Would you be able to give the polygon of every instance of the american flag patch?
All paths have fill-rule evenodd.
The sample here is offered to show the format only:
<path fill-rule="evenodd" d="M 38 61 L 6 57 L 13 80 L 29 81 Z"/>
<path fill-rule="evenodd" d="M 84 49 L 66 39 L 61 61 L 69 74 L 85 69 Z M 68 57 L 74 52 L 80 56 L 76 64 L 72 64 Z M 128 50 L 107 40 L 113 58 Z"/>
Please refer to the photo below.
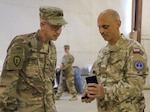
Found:
<path fill-rule="evenodd" d="M 136 48 L 134 49 L 133 50 L 133 54 L 140 54 L 140 49 Z"/>

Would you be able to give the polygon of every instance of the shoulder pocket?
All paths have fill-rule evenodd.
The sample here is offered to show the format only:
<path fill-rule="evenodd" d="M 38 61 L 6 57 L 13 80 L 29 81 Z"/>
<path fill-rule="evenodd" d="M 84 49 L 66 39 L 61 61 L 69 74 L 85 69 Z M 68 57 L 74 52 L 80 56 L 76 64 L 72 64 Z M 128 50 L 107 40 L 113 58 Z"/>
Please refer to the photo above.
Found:
<path fill-rule="evenodd" d="M 6 65 L 6 69 L 9 70 L 14 70 L 21 69 L 25 58 L 24 54 L 25 56 L 24 52 L 24 48 L 20 46 L 16 45 L 14 46 L 13 46 L 9 49 L 7 57 Z"/>

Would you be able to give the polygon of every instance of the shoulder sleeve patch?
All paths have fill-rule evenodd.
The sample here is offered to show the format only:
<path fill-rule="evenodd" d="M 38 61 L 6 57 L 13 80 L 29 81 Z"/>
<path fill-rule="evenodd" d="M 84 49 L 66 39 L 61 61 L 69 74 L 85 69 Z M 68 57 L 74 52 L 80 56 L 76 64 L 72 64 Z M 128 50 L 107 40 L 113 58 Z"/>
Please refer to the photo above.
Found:
<path fill-rule="evenodd" d="M 6 64 L 6 69 L 9 70 L 14 70 L 21 69 L 25 58 L 24 52 L 24 48 L 20 46 L 12 46 L 9 50 L 7 55 Z"/>
<path fill-rule="evenodd" d="M 133 60 L 133 64 L 134 68 L 133 66 L 134 70 L 139 71 L 145 71 L 146 69 L 146 60 L 141 57 L 135 57 Z"/>
<path fill-rule="evenodd" d="M 133 50 L 133 54 L 140 54 L 140 49 L 138 48 L 134 48 Z"/>
<path fill-rule="evenodd" d="M 134 64 L 134 68 L 137 70 L 143 70 L 144 66 L 144 63 L 141 61 L 136 61 Z"/>

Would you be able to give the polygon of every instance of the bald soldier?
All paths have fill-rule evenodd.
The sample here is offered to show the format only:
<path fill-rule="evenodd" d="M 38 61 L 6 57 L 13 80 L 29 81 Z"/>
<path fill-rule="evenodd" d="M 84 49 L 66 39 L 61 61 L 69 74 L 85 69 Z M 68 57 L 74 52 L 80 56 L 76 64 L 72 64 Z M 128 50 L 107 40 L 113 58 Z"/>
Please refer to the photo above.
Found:
<path fill-rule="evenodd" d="M 5 59 L 1 76 L 1 86 L 6 88 L 5 89 L 2 94 L 1 92 L 0 99 L 0 112 L 57 112 L 56 109 L 54 101 L 54 92 L 53 88 L 54 84 L 54 79 L 56 64 L 57 57 L 56 54 L 56 49 L 54 44 L 52 41 L 58 40 L 57 39 L 61 33 L 61 29 L 63 25 L 67 24 L 67 23 L 63 17 L 63 10 L 57 7 L 46 6 L 42 6 L 39 8 L 40 16 L 40 29 L 36 32 L 28 34 L 19 35 L 14 38 L 8 47 L 6 59 Z"/>
<path fill-rule="evenodd" d="M 84 99 L 82 99 L 82 102 L 84 102 L 88 103 L 92 101 L 96 98 L 97 102 L 97 104 L 98 112 L 144 112 L 145 105 L 145 101 L 144 96 L 142 91 L 148 74 L 147 57 L 146 53 L 142 45 L 136 41 L 125 37 L 120 31 L 119 29 L 121 25 L 121 21 L 118 12 L 112 9 L 108 9 L 106 10 L 105 10 L 98 16 L 97 23 L 99 30 L 100 33 L 104 40 L 108 42 L 106 46 L 99 51 L 96 61 L 94 63 L 92 68 L 90 72 L 90 75 L 96 75 L 99 83 L 98 84 L 92 83 L 87 84 L 85 91 L 83 95 L 84 96 L 89 96 Z"/>
<path fill-rule="evenodd" d="M 77 100 L 77 93 L 74 82 L 74 72 L 72 64 L 74 63 L 74 57 L 71 53 L 70 55 L 70 46 L 68 45 L 64 45 L 64 48 L 65 54 L 62 59 L 61 65 L 60 66 L 60 70 L 62 71 L 64 79 L 66 83 L 67 87 L 69 91 L 69 93 L 73 94 L 72 95 L 72 97 L 68 100 L 72 101 Z M 60 100 L 60 96 L 61 98 L 63 91 L 64 93 L 64 82 L 61 78 L 60 80 L 61 80 L 59 85 L 57 93 L 55 97 L 55 100 Z M 62 79 L 62 76 L 61 77 Z"/>

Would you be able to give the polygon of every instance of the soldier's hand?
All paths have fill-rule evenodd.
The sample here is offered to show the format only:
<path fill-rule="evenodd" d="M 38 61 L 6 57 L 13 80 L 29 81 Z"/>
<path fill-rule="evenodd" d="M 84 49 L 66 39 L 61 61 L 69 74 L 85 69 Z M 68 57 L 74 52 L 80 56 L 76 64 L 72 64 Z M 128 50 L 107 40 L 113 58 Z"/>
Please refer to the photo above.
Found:
<path fill-rule="evenodd" d="M 91 98 L 98 98 L 103 99 L 104 97 L 104 90 L 102 85 L 100 84 L 90 83 L 88 84 L 87 85 L 86 92 L 88 97 Z"/>
<path fill-rule="evenodd" d="M 96 98 L 92 98 L 88 97 L 87 93 L 85 92 L 87 91 L 85 91 L 81 98 L 81 101 L 87 103 L 89 103 L 95 99 Z"/>

